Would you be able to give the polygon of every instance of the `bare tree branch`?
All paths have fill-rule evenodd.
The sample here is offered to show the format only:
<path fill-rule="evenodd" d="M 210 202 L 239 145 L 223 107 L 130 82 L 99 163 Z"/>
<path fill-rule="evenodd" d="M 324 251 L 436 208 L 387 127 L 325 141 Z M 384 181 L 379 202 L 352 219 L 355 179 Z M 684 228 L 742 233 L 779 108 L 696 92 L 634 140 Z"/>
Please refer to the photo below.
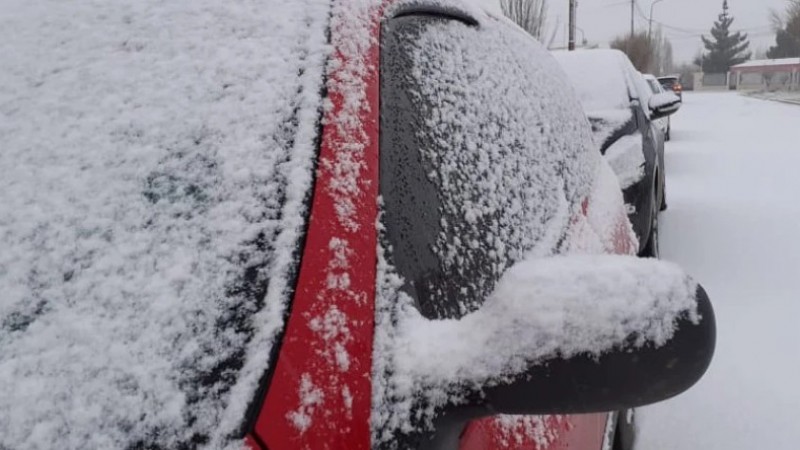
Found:
<path fill-rule="evenodd" d="M 537 39 L 541 39 L 544 32 L 547 9 L 547 0 L 501 0 L 501 6 L 503 11 L 506 16 Z"/>

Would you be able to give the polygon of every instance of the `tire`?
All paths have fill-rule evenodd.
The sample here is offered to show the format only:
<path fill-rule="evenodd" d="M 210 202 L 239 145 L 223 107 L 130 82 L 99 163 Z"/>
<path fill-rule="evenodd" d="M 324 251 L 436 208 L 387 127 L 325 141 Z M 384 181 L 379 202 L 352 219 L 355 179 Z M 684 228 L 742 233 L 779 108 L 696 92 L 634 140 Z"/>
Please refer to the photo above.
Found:
<path fill-rule="evenodd" d="M 635 417 L 635 410 L 631 409 L 626 410 L 622 410 L 618 412 L 616 429 L 615 432 L 613 446 L 613 450 L 633 450 L 635 445 L 637 431 Z"/>
<path fill-rule="evenodd" d="M 668 207 L 666 197 L 666 182 L 665 177 L 662 182 L 660 191 L 661 193 L 660 211 L 666 211 Z"/>
<path fill-rule="evenodd" d="M 647 243 L 641 253 L 641 256 L 646 257 L 654 258 L 658 259 L 660 256 L 658 222 L 658 217 L 659 211 L 656 194 L 654 191 L 651 201 L 651 213 L 652 215 L 650 225 L 650 231 Z"/>

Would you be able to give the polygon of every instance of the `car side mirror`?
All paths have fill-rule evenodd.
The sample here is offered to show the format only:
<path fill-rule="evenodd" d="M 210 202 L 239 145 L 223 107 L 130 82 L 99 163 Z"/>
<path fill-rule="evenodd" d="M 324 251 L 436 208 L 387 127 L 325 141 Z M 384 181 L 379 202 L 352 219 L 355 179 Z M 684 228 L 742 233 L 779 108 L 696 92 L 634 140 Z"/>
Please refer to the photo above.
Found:
<path fill-rule="evenodd" d="M 682 102 L 678 96 L 670 92 L 666 92 L 654 95 L 650 98 L 648 106 L 651 112 L 651 120 L 653 120 L 668 116 L 678 111 Z"/>
<path fill-rule="evenodd" d="M 457 442 L 458 435 L 469 420 L 500 414 L 568 414 L 604 412 L 642 406 L 672 397 L 688 389 L 703 376 L 714 354 L 716 330 L 713 308 L 704 290 L 675 265 L 657 260 L 615 255 L 563 256 L 530 260 L 517 264 L 506 271 L 493 293 L 480 309 L 458 320 L 429 320 L 419 316 L 405 346 L 414 360 L 413 373 L 406 380 L 416 379 L 417 387 L 437 393 L 439 411 L 421 448 L 445 448 Z"/>

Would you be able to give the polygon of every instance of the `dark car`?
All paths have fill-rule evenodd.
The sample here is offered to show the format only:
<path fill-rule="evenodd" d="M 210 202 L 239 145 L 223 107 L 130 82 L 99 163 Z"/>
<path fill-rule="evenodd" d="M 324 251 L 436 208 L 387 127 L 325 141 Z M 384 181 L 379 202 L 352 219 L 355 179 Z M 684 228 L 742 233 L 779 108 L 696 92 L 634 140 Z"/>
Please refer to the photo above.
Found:
<path fill-rule="evenodd" d="M 628 450 L 633 426 L 630 409 L 677 395 L 699 380 L 710 362 L 714 345 L 714 315 L 705 292 L 675 264 L 639 258 L 617 179 L 594 145 L 591 128 L 561 69 L 540 43 L 499 15 L 456 2 L 272 1 L 226 3 L 204 0 L 117 4 L 75 2 L 59 8 L 25 7 L 14 12 L 13 27 L 0 27 L 0 37 L 21 47 L 4 61 L 0 100 L 0 412 L 0 449 L 258 449 L 265 450 L 476 449 L 601 450 L 616 442 Z"/>
<path fill-rule="evenodd" d="M 674 92 L 678 97 L 682 100 L 683 87 L 680 81 L 680 76 L 676 75 L 672 75 L 668 76 L 657 77 L 659 82 L 665 90 Z"/>
<path fill-rule="evenodd" d="M 640 73 L 635 69 L 626 55 L 618 50 L 585 50 L 572 52 L 558 52 L 554 53 L 575 87 L 584 109 L 591 123 L 597 145 L 618 176 L 629 210 L 629 217 L 640 243 L 639 255 L 658 257 L 658 213 L 666 208 L 663 138 L 653 121 L 673 113 L 679 108 L 675 96 L 651 95 Z"/>

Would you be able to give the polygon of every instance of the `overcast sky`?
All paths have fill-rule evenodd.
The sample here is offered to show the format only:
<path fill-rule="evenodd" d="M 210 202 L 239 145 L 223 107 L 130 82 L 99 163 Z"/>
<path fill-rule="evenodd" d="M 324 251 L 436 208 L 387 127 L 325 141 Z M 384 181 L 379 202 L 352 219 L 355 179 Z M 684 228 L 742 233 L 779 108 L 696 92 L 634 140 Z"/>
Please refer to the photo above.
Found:
<path fill-rule="evenodd" d="M 691 61 L 702 47 L 701 34 L 709 35 L 709 31 L 722 9 L 723 0 L 661 0 L 654 8 L 653 19 L 665 25 L 664 30 L 673 45 L 676 63 Z M 619 34 L 628 33 L 630 29 L 630 0 L 578 0 L 577 24 L 583 31 L 587 40 L 591 43 L 597 43 L 607 47 L 609 41 Z M 788 0 L 729 0 L 730 12 L 735 19 L 732 29 L 745 31 L 749 34 L 752 50 L 766 50 L 770 45 L 774 45 L 774 36 L 770 26 L 770 9 L 784 10 Z M 550 40 L 554 29 L 556 32 L 554 46 L 566 45 L 566 30 L 569 0 L 547 0 L 549 8 L 548 21 L 549 34 L 542 39 L 546 42 Z M 646 30 L 652 0 L 636 0 L 640 8 L 634 15 L 637 28 Z M 577 35 L 579 42 L 582 36 L 579 31 Z"/>

